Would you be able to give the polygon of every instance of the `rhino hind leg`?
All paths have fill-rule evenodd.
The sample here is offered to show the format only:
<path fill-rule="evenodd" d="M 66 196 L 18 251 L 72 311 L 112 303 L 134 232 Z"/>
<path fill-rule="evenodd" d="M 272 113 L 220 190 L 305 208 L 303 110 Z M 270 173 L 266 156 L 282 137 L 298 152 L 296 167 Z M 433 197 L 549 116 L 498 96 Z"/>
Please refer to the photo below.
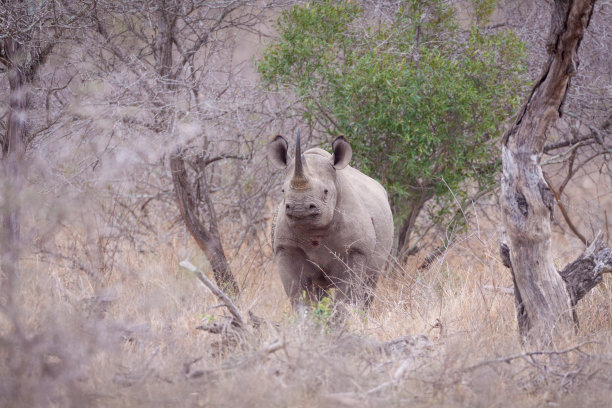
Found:
<path fill-rule="evenodd" d="M 358 252 L 353 252 L 348 256 L 347 268 L 342 276 L 334 279 L 334 285 L 337 289 L 337 294 L 336 298 L 340 301 L 352 304 L 367 310 L 370 306 L 374 297 L 374 292 L 378 278 L 378 274 L 371 271 L 368 265 L 366 256 Z"/>

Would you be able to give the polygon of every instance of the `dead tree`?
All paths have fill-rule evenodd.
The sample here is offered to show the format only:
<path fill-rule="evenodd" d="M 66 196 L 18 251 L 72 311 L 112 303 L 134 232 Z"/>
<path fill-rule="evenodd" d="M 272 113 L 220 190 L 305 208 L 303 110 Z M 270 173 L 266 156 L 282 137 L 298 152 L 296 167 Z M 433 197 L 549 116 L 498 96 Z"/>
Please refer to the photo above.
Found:
<path fill-rule="evenodd" d="M 93 39 L 98 45 L 91 52 L 104 71 L 110 73 L 122 72 L 123 83 L 118 82 L 113 85 L 122 99 L 112 102 L 129 108 L 119 114 L 118 122 L 151 135 L 151 139 L 163 139 L 167 146 L 175 197 L 182 219 L 191 235 L 210 261 L 218 285 L 234 295 L 238 293 L 238 286 L 232 274 L 222 246 L 216 211 L 213 202 L 218 188 L 209 182 L 216 175 L 213 171 L 216 162 L 241 159 L 248 154 L 238 135 L 228 133 L 229 111 L 222 100 L 234 92 L 233 83 L 235 75 L 231 61 L 233 35 L 240 30 L 255 30 L 270 3 L 260 4 L 245 0 L 197 1 L 157 0 L 152 1 L 132 0 L 120 2 L 102 0 L 98 2 L 94 18 L 98 32 Z M 202 130 L 186 137 L 177 129 L 185 122 L 197 124 Z M 224 130 L 215 133 L 212 128 Z"/>
<path fill-rule="evenodd" d="M 551 221 L 555 204 L 555 198 L 545 179 L 540 165 L 540 161 L 550 128 L 561 115 L 571 77 L 575 74 L 578 64 L 577 52 L 584 33 L 589 24 L 595 0 L 558 0 L 553 4 L 550 33 L 546 45 L 548 57 L 540 77 L 535 83 L 515 122 L 504 136 L 502 142 L 503 175 L 500 201 L 504 227 L 509 249 L 506 262 L 511 269 L 514 281 L 519 331 L 524 338 L 537 343 L 553 341 L 557 335 L 572 327 L 572 306 L 579 297 L 575 295 L 591 288 L 592 284 L 582 285 L 589 280 L 596 284 L 598 280 L 593 274 L 600 275 L 610 264 L 610 256 L 604 256 L 600 259 L 590 257 L 588 253 L 605 255 L 601 245 L 588 249 L 582 257 L 592 259 L 587 263 L 576 261 L 564 269 L 563 275 L 556 270 L 551 253 Z M 584 265 L 607 264 L 598 270 Z M 564 275 L 570 281 L 568 286 L 564 280 Z"/>
<path fill-rule="evenodd" d="M 84 27 L 83 16 L 87 14 L 88 5 L 77 2 L 72 3 L 67 1 L 60 4 L 53 2 L 45 2 L 34 6 L 31 2 L 2 0 L 0 4 L 0 74 L 6 75 L 8 84 L 8 112 L 0 118 L 0 265 L 8 284 L 2 285 L 9 307 L 12 301 L 12 289 L 18 273 L 19 253 L 21 249 L 21 223 L 20 219 L 22 194 L 26 180 L 28 168 L 26 153 L 33 140 L 38 133 L 33 131 L 31 110 L 32 88 L 40 70 L 44 65 L 58 43 L 67 40 L 77 27 Z"/>
<path fill-rule="evenodd" d="M 215 211 L 204 174 L 199 179 L 203 181 L 202 193 L 208 209 L 210 229 L 200 221 L 194 184 L 189 180 L 185 165 L 187 158 L 182 148 L 178 148 L 170 157 L 170 166 L 173 184 L 177 202 L 180 212 L 186 227 L 198 245 L 203 251 L 211 264 L 215 280 L 222 290 L 226 291 L 233 295 L 238 295 L 239 289 L 227 261 L 222 245 L 218 228 Z M 161 3 L 157 12 L 158 34 L 155 46 L 157 53 L 156 69 L 166 91 L 172 93 L 176 81 L 187 62 L 193 63 L 193 55 L 191 57 L 183 50 L 179 64 L 175 64 L 173 56 L 173 42 L 181 38 L 177 17 L 183 12 L 185 17 L 188 15 L 180 3 Z M 222 10 L 217 18 L 217 22 L 223 22 L 226 16 L 232 14 L 234 5 Z M 207 44 L 206 34 L 201 34 L 203 39 L 198 43 L 194 44 L 189 52 L 194 53 Z M 170 116 L 167 111 L 163 109 L 162 114 L 166 121 L 171 121 Z M 202 173 L 205 166 L 201 166 Z"/>
<path fill-rule="evenodd" d="M 552 224 L 584 242 L 591 241 L 599 227 L 592 229 L 590 237 L 586 230 L 590 225 L 609 225 L 606 212 L 596 200 L 583 199 L 587 197 L 576 192 L 581 186 L 575 183 L 573 188 L 565 189 L 575 178 L 592 177 L 601 179 L 601 187 L 610 185 L 610 144 L 606 139 L 610 134 L 610 116 L 609 101 L 605 91 L 610 85 L 610 61 L 609 56 L 612 51 L 612 33 L 609 29 L 612 19 L 607 2 L 596 2 L 588 29 L 580 43 L 580 66 L 589 68 L 578 70 L 571 80 L 571 88 L 563 107 L 563 117 L 553 126 L 554 130 L 549 135 L 540 164 L 551 189 L 559 198 L 555 197 L 559 212 Z M 548 55 L 542 51 L 541 45 L 546 42 L 549 27 L 552 2 L 520 0 L 509 2 L 500 2 L 495 18 L 503 26 L 511 27 L 513 31 L 526 45 L 526 67 L 531 77 L 537 78 Z M 571 204 L 581 201 L 579 220 Z M 609 241 L 609 231 L 606 235 Z"/>
<path fill-rule="evenodd" d="M 0 186 L 4 196 L 0 203 L 2 211 L 2 232 L 0 236 L 0 245 L 2 249 L 0 253 L 0 268 L 5 274 L 7 281 L 5 285 L 8 306 L 12 304 L 12 290 L 17 272 L 20 230 L 20 219 L 19 192 L 23 182 L 23 163 L 25 158 L 28 93 L 29 80 L 28 73 L 33 67 L 24 66 L 20 60 L 19 54 L 23 52 L 20 44 L 12 38 L 5 38 L 1 45 L 1 61 L 5 65 L 8 76 L 10 89 L 8 118 L 7 120 L 6 133 L 0 137 L 2 150 L 2 177 Z"/>
<path fill-rule="evenodd" d="M 9 368 L 11 376 L 3 390 L 9 390 L 2 400 L 18 402 L 30 401 L 29 389 L 19 380 L 30 377 L 33 370 L 29 359 L 34 349 L 41 347 L 40 334 L 32 335 L 33 330 L 24 324 L 23 303 L 20 290 L 20 278 L 24 271 L 20 265 L 21 255 L 32 247 L 21 216 L 34 199 L 28 202 L 24 193 L 31 184 L 28 179 L 33 162 L 27 154 L 40 130 L 36 125 L 35 102 L 40 100 L 44 87 L 40 82 L 40 73 L 60 42 L 65 44 L 77 26 L 84 27 L 82 19 L 88 6 L 77 2 L 39 2 L 12 0 L 0 0 L 0 77 L 6 77 L 0 80 L 0 99 L 8 109 L 0 114 L 0 311 L 3 321 L 9 321 L 8 330 L 3 330 L 0 336 L 0 352 L 3 356 L 3 363 Z"/>

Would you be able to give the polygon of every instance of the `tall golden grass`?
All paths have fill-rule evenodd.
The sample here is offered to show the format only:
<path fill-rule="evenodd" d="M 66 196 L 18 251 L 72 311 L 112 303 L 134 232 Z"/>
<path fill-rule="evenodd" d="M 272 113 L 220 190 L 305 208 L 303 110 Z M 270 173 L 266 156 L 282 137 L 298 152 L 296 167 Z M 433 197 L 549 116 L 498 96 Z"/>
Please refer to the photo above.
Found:
<path fill-rule="evenodd" d="M 250 311 L 264 322 L 236 335 L 211 334 L 195 328 L 204 322 L 222 321 L 227 313 L 218 300 L 190 273 L 177 265 L 186 258 L 207 272 L 208 264 L 182 229 L 168 235 L 168 225 L 158 224 L 159 235 L 149 237 L 152 250 L 142 251 L 124 243 L 106 255 L 94 230 L 64 226 L 53 243 L 65 258 L 26 257 L 20 267 L 18 320 L 26 339 L 1 348 L 0 381 L 0 406 L 128 406 L 269 407 L 356 406 L 606 406 L 609 402 L 612 348 L 609 342 L 611 295 L 609 278 L 579 304 L 580 326 L 575 336 L 540 355 L 524 354 L 518 335 L 510 275 L 498 258 L 498 230 L 477 220 L 428 270 L 418 270 L 421 258 L 390 267 L 379 282 L 374 303 L 369 311 L 350 310 L 344 324 L 326 316 L 298 318 L 293 314 L 276 273 L 266 236 L 259 237 L 266 247 L 256 249 L 246 244 L 230 261 L 243 292 L 236 302 L 244 317 Z M 0 335 L 10 339 L 15 326 L 0 313 Z"/>

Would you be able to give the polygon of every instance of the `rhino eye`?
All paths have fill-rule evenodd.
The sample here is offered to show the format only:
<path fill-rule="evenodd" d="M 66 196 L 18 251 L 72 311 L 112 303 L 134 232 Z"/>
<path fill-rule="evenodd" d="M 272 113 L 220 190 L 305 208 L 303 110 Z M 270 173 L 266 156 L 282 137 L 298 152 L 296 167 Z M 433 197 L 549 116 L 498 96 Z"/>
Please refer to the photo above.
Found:
<path fill-rule="evenodd" d="M 281 191 L 283 194 L 285 191 L 284 187 Z"/>
<path fill-rule="evenodd" d="M 324 194 L 327 195 L 329 191 L 327 190 L 329 189 L 324 189 Z"/>

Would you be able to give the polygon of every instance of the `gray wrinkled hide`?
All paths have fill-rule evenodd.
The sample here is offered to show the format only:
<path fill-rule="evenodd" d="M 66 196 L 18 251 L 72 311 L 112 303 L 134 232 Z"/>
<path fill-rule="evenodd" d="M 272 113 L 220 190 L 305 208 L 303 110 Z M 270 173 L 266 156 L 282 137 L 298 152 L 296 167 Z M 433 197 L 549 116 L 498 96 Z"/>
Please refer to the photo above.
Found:
<path fill-rule="evenodd" d="M 380 273 L 389 255 L 393 239 L 393 221 L 386 191 L 378 182 L 347 165 L 352 153 L 349 145 L 342 136 L 333 142 L 334 155 L 318 148 L 309 149 L 301 157 L 307 183 L 300 177 L 301 182 L 296 185 L 294 176 L 295 160 L 288 160 L 286 139 L 279 136 L 269 145 L 270 158 L 278 167 L 284 169 L 283 198 L 277 209 L 272 233 L 275 256 L 282 282 L 294 308 L 301 306 L 304 301 L 318 301 L 331 288 L 337 288 L 336 298 L 368 307 Z"/>

